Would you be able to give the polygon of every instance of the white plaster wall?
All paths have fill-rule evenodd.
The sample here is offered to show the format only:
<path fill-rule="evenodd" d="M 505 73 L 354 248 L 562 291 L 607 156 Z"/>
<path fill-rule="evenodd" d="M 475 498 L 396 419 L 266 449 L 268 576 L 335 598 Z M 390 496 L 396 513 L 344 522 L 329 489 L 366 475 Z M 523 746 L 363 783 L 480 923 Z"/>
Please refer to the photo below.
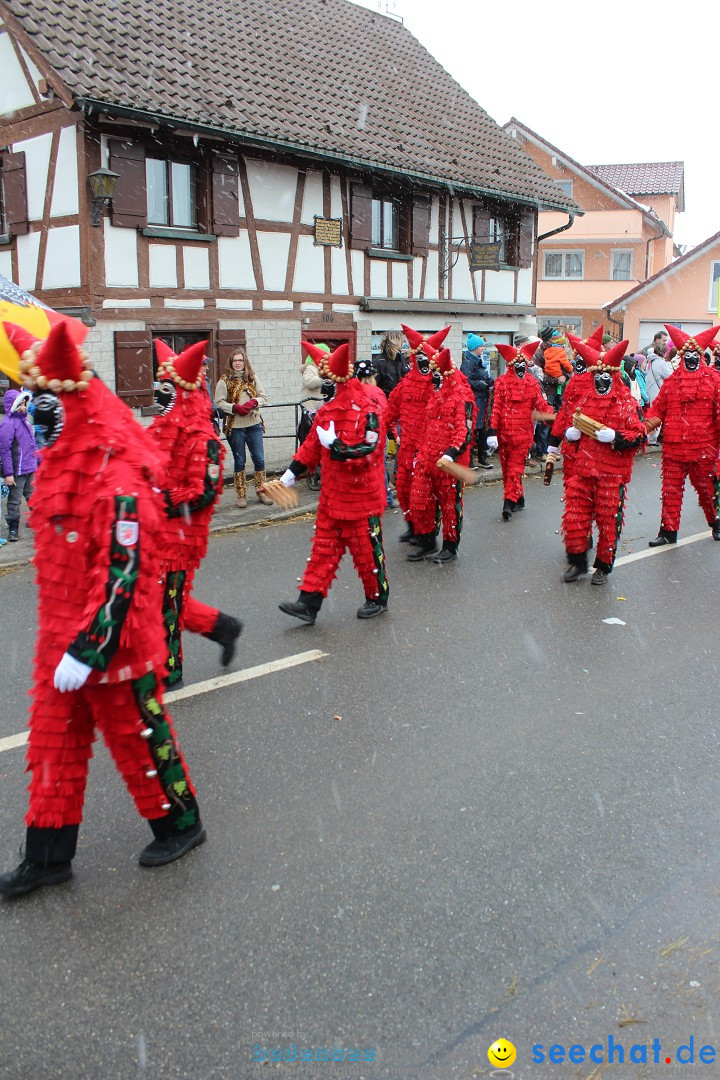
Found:
<path fill-rule="evenodd" d="M 218 237 L 219 281 L 220 289 L 238 289 L 257 290 L 257 285 L 252 265 L 249 237 L 247 231 L 241 231 L 238 237 Z"/>
<path fill-rule="evenodd" d="M 185 289 L 210 289 L 209 252 L 207 247 L 191 246 L 183 246 L 183 260 L 185 284 Z"/>
<path fill-rule="evenodd" d="M 25 50 L 20 46 L 20 52 L 25 62 L 25 63 L 37 90 L 39 91 L 39 84 L 42 77 L 40 72 Z"/>
<path fill-rule="evenodd" d="M 484 298 L 486 302 L 514 303 L 514 271 L 489 271 L 485 270 L 485 289 Z"/>
<path fill-rule="evenodd" d="M 416 299 L 420 298 L 420 291 L 422 279 L 423 259 L 416 257 L 413 262 L 413 298 Z"/>
<path fill-rule="evenodd" d="M 152 244 L 149 247 L 149 279 L 151 288 L 177 288 L 177 270 L 176 247 L 168 245 Z"/>
<path fill-rule="evenodd" d="M 79 213 L 78 168 L 76 126 L 72 126 L 61 129 L 50 213 L 51 217 L 74 215 Z"/>
<path fill-rule="evenodd" d="M 15 143 L 12 148 L 16 152 L 24 152 L 27 189 L 28 215 L 30 220 L 41 220 L 43 215 L 52 141 L 52 134 L 48 133 Z"/>
<path fill-rule="evenodd" d="M 365 291 L 364 278 L 365 254 L 362 250 L 351 249 L 351 263 L 353 283 L 353 295 L 358 296 L 363 296 Z"/>
<path fill-rule="evenodd" d="M 454 300 L 472 300 L 473 296 L 471 275 L 469 269 L 469 259 L 466 251 L 461 251 L 456 264 L 452 270 L 452 296 Z"/>
<path fill-rule="evenodd" d="M 307 293 L 324 293 L 324 264 L 323 249 L 315 245 L 311 236 L 300 236 L 298 244 L 293 285 L 293 291 Z"/>
<path fill-rule="evenodd" d="M 0 273 L 8 279 L 12 281 L 12 256 L 9 250 L 0 249 Z"/>
<path fill-rule="evenodd" d="M 8 34 L 5 32 L 0 34 L 0 115 L 9 115 L 16 111 L 34 104 L 34 98 L 15 53 L 12 42 Z"/>
<path fill-rule="evenodd" d="M 298 170 L 292 167 L 253 159 L 246 159 L 247 172 L 253 211 L 255 218 L 275 221 L 292 222 L 296 190 Z"/>
<path fill-rule="evenodd" d="M 113 227 L 108 218 L 104 218 L 105 262 L 106 284 L 111 287 L 139 287 L 138 266 L 137 233 L 135 229 Z"/>
<path fill-rule="evenodd" d="M 344 248 L 331 248 L 331 290 L 334 295 L 342 295 L 346 296 L 349 294 L 346 255 Z"/>
<path fill-rule="evenodd" d="M 37 286 L 38 255 L 41 236 L 40 232 L 35 232 L 16 237 L 18 268 L 18 283 L 21 287 L 31 292 L 35 290 Z"/>
<path fill-rule="evenodd" d="M 302 223 L 312 225 L 314 216 L 322 216 L 323 196 L 322 173 L 309 170 L 306 174 L 301 217 Z"/>
<path fill-rule="evenodd" d="M 533 272 L 531 268 L 526 268 L 518 270 L 518 283 L 517 300 L 518 304 L 532 304 L 532 290 Z"/>
<path fill-rule="evenodd" d="M 408 279 L 408 263 L 404 262 L 392 262 L 392 296 L 401 299 L 407 299 L 409 290 Z"/>
<path fill-rule="evenodd" d="M 370 296 L 377 298 L 383 298 L 387 297 L 387 263 L 383 260 L 377 259 L 371 261 L 370 272 Z"/>
<path fill-rule="evenodd" d="M 64 227 L 52 228 L 48 229 L 42 287 L 43 289 L 68 288 L 79 286 L 81 282 L 80 255 L 80 230 L 78 224 Z"/>
<path fill-rule="evenodd" d="M 423 299 L 437 299 L 439 294 L 438 285 L 438 253 L 432 250 L 427 257 L 427 267 L 425 289 Z"/>
<path fill-rule="evenodd" d="M 265 233 L 258 231 L 257 238 L 261 261 L 264 285 L 267 291 L 284 291 L 290 241 L 290 235 L 279 233 Z"/>
<path fill-rule="evenodd" d="M 342 218 L 341 182 L 339 177 L 331 176 L 331 209 L 330 216 L 334 218 Z"/>

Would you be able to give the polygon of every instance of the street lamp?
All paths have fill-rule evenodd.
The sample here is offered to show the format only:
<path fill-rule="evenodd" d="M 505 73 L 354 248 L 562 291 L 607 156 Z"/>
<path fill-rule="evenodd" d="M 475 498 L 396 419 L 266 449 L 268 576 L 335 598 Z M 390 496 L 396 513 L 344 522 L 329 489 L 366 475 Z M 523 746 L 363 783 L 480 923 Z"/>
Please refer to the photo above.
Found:
<path fill-rule="evenodd" d="M 97 227 L 101 225 L 103 207 L 112 201 L 119 176 L 120 175 L 105 168 L 101 168 L 88 175 L 88 181 L 90 185 L 93 197 L 92 202 L 92 225 Z"/>

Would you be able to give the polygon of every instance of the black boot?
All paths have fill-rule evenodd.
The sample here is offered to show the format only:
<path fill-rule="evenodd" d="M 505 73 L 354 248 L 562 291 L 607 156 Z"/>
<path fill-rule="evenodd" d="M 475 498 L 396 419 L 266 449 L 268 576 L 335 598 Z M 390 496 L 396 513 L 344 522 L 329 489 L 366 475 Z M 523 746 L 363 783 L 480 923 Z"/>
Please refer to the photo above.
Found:
<path fill-rule="evenodd" d="M 713 540 L 720 541 L 720 518 L 716 518 L 711 525 L 712 533 Z"/>
<path fill-rule="evenodd" d="M 322 604 L 323 598 L 322 593 L 300 591 L 298 602 L 283 602 L 279 605 L 279 609 L 284 612 L 295 617 L 308 624 L 313 625 Z"/>
<path fill-rule="evenodd" d="M 41 886 L 59 884 L 72 879 L 72 859 L 75 855 L 79 826 L 73 825 L 55 829 L 31 827 L 27 828 L 25 857 L 15 870 L 0 876 L 0 895 L 10 898 L 26 894 Z"/>
<path fill-rule="evenodd" d="M 525 507 L 525 498 L 522 494 L 514 504 L 513 508 L 513 512 L 523 510 Z"/>
<path fill-rule="evenodd" d="M 457 542 L 444 541 L 442 548 L 435 556 L 433 562 L 440 564 L 444 564 L 457 560 Z"/>
<path fill-rule="evenodd" d="M 388 611 L 387 602 L 383 603 L 376 599 L 370 598 L 366 598 L 365 603 L 357 611 L 357 617 L 361 619 L 371 619 Z"/>
<path fill-rule="evenodd" d="M 657 537 L 650 541 L 648 546 L 653 547 L 657 547 L 677 543 L 677 531 L 667 530 L 661 527 Z"/>
<path fill-rule="evenodd" d="M 422 561 L 427 555 L 435 552 L 436 548 L 436 541 L 434 532 L 427 534 L 417 534 L 415 538 L 417 543 L 415 549 L 407 555 L 407 561 Z"/>
<path fill-rule="evenodd" d="M 139 857 L 140 866 L 153 867 L 161 866 L 181 858 L 194 848 L 204 842 L 206 838 L 206 833 L 198 816 L 196 824 L 191 828 L 180 832 L 168 816 L 148 822 L 156 838 L 143 849 Z"/>
<path fill-rule="evenodd" d="M 563 575 L 563 579 L 567 584 L 576 581 L 588 572 L 588 563 L 586 551 L 581 553 L 567 553 L 569 565 Z"/>
<path fill-rule="evenodd" d="M 513 511 L 515 507 L 515 503 L 511 500 L 506 498 L 503 503 L 502 515 L 503 521 L 509 521 L 512 515 Z"/>
<path fill-rule="evenodd" d="M 411 521 L 408 521 L 406 531 L 398 537 L 398 541 L 402 543 L 411 543 L 415 537 L 414 529 Z"/>
<path fill-rule="evenodd" d="M 488 459 L 485 455 L 479 457 L 478 462 L 479 467 L 486 470 L 492 469 L 493 467 L 492 463 Z"/>
<path fill-rule="evenodd" d="M 594 565 L 594 573 L 591 580 L 591 584 L 600 586 L 606 584 L 610 573 L 612 572 L 612 566 L 603 562 L 596 558 Z"/>
<path fill-rule="evenodd" d="M 19 539 L 19 519 L 7 520 L 8 530 L 8 542 L 17 542 Z"/>
<path fill-rule="evenodd" d="M 243 626 L 241 621 L 219 611 L 215 625 L 212 631 L 204 635 L 209 639 L 221 645 L 221 667 L 227 667 L 234 658 L 237 646 L 237 640 L 241 633 Z"/>

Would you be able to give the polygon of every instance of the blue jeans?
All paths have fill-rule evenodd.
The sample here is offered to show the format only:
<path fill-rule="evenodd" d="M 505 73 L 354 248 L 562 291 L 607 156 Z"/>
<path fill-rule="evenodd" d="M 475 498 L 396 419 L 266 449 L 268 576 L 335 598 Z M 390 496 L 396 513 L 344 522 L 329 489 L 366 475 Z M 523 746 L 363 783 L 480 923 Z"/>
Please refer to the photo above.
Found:
<path fill-rule="evenodd" d="M 233 427 L 228 435 L 228 441 L 233 455 L 235 472 L 244 472 L 246 463 L 246 447 L 249 451 L 256 472 L 264 471 L 265 467 L 263 444 L 262 424 L 256 424 L 248 427 Z"/>

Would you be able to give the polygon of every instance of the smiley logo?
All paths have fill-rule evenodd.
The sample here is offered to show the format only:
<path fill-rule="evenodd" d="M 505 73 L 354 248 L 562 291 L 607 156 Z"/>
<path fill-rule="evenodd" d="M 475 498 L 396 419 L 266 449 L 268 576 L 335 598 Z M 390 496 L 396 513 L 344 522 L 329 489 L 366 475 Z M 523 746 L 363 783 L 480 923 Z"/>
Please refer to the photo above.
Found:
<path fill-rule="evenodd" d="M 516 1058 L 516 1048 L 512 1043 L 505 1039 L 498 1039 L 488 1048 L 488 1059 L 492 1065 L 501 1068 L 506 1068 L 512 1065 Z"/>

